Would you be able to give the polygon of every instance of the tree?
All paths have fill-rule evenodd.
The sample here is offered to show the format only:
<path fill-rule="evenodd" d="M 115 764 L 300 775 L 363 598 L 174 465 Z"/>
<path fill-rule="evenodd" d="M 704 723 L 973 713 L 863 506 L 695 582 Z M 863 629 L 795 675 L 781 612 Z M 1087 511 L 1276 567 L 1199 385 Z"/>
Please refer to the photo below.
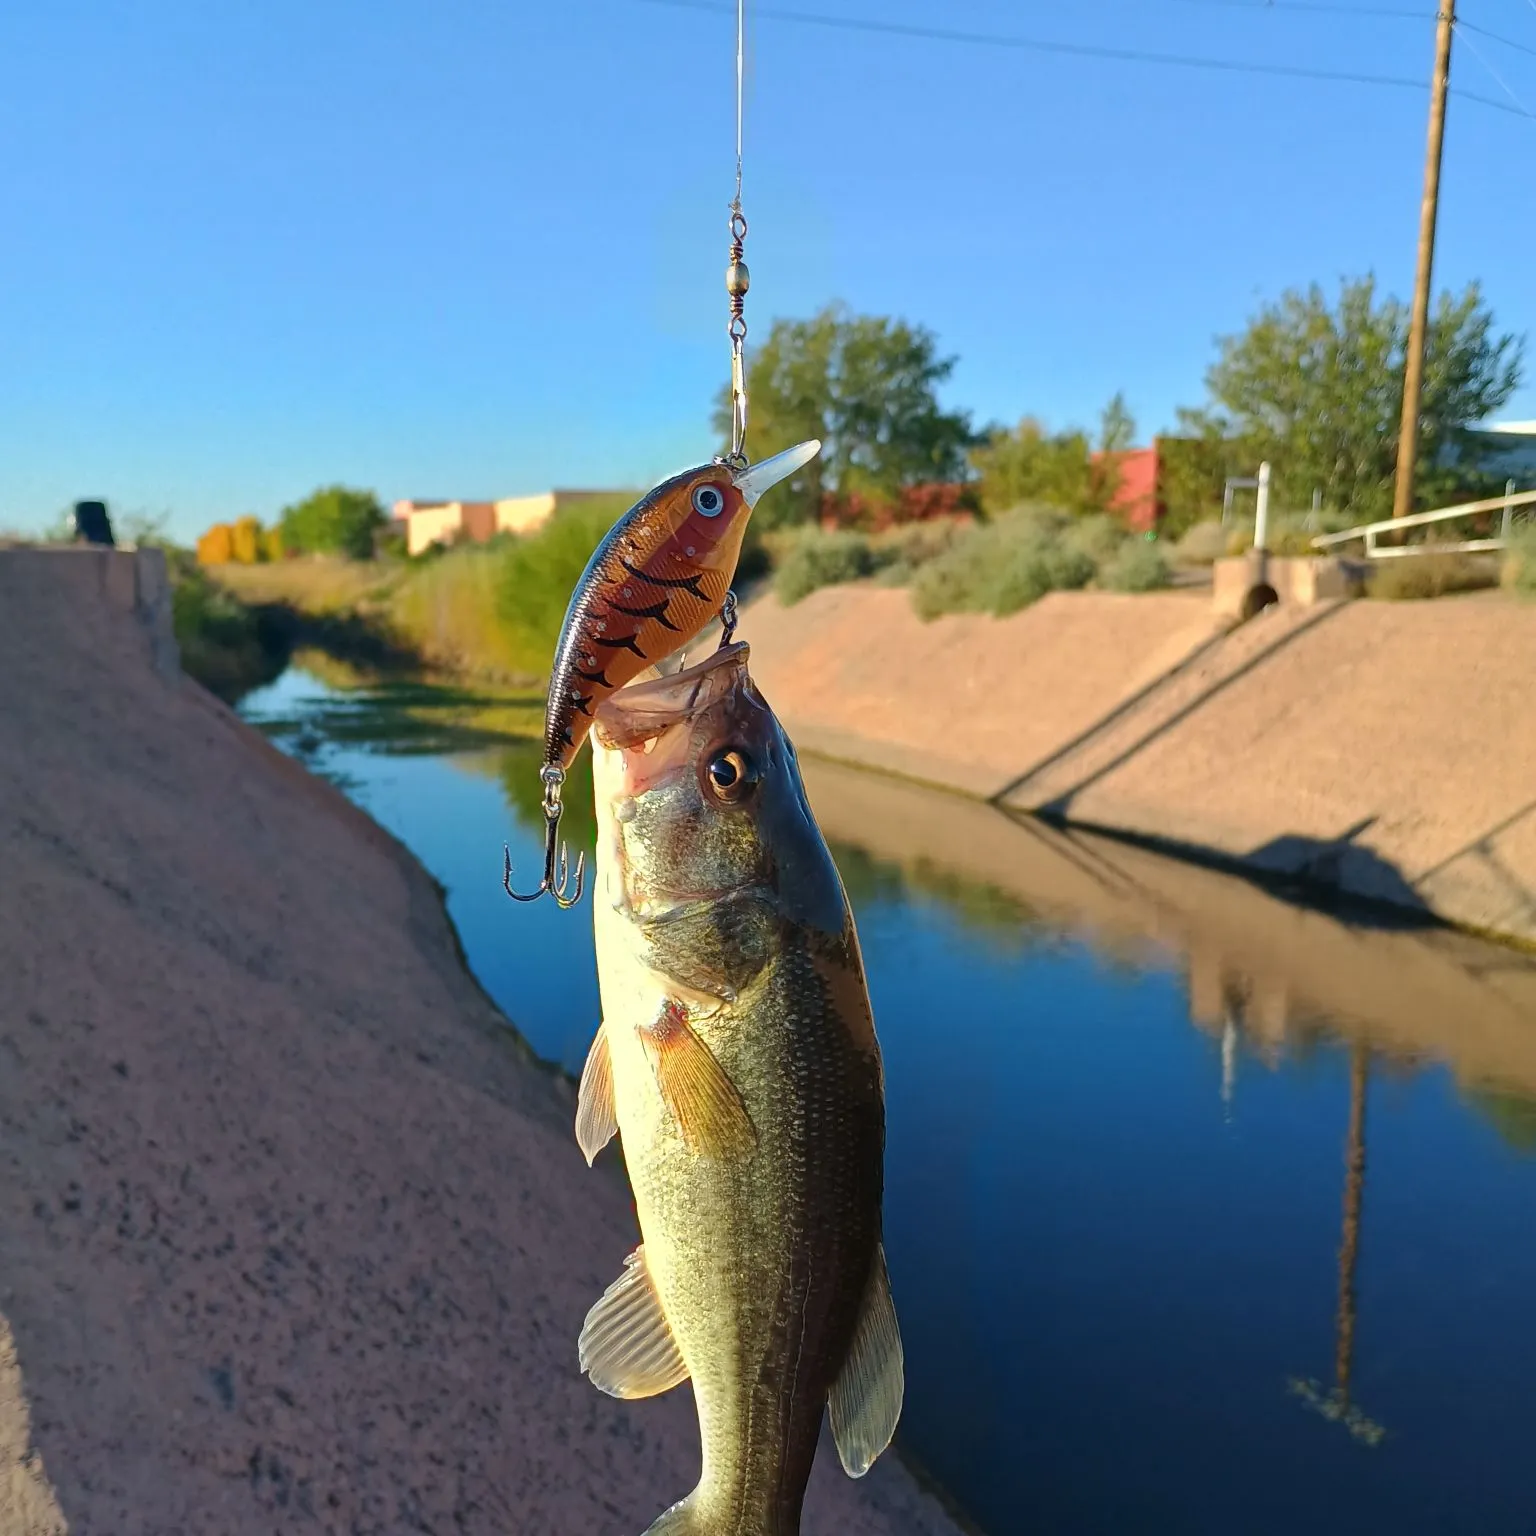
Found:
<path fill-rule="evenodd" d="M 934 334 L 895 318 L 851 315 L 841 306 L 830 306 L 809 320 L 776 320 L 765 342 L 748 358 L 749 447 L 757 459 L 810 438 L 821 438 L 823 451 L 764 502 L 754 521 L 770 526 L 814 520 L 825 497 L 857 495 L 890 503 L 910 486 L 960 480 L 966 473 L 966 450 L 976 442 L 967 414 L 941 410 L 936 390 L 951 374 L 955 359 L 939 357 Z M 717 431 L 728 438 L 732 421 L 729 388 L 721 392 L 713 420 Z"/>
<path fill-rule="evenodd" d="M 1180 412 L 1181 428 L 1191 436 L 1243 441 L 1250 459 L 1272 461 L 1279 496 L 1295 504 L 1309 503 L 1313 489 L 1321 489 L 1325 504 L 1366 519 L 1390 514 L 1409 319 L 1408 307 L 1393 297 L 1378 299 L 1374 277 L 1342 281 L 1336 305 L 1331 305 L 1319 286 L 1289 291 L 1255 316 L 1243 333 L 1218 338 L 1219 356 L 1207 374 L 1208 408 Z M 1493 317 L 1474 282 L 1458 296 L 1441 293 L 1428 327 L 1416 496 L 1440 499 L 1478 486 L 1476 473 L 1455 463 L 1467 429 L 1496 411 L 1512 397 L 1522 377 L 1523 338 L 1495 334 Z"/>
<path fill-rule="evenodd" d="M 303 554 L 334 553 L 358 560 L 372 557 L 374 531 L 386 521 L 382 507 L 373 492 L 350 489 L 339 485 L 320 489 L 301 502 L 283 509 L 280 519 L 282 546 L 285 550 Z"/>
<path fill-rule="evenodd" d="M 1087 433 L 1075 427 L 1051 434 L 1035 417 L 1025 417 L 1015 429 L 992 428 L 983 445 L 972 453 L 971 461 L 981 480 L 981 497 L 988 511 L 1001 512 L 1025 503 L 1039 503 L 1074 512 L 1106 511 L 1119 485 L 1117 457 L 1133 445 L 1136 428 L 1122 393 L 1117 392 L 1102 411 L 1097 449 Z"/>

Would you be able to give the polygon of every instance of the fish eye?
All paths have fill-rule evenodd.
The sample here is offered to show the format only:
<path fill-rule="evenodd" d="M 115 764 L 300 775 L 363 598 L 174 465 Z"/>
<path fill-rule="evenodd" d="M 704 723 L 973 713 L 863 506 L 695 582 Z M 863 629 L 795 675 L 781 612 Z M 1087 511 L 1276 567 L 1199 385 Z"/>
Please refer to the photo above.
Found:
<path fill-rule="evenodd" d="M 728 749 L 718 753 L 709 760 L 706 770 L 709 783 L 717 798 L 727 803 L 738 803 L 748 795 L 758 779 L 758 770 L 750 757 L 739 749 Z"/>
<path fill-rule="evenodd" d="M 692 505 L 703 517 L 712 518 L 717 517 L 724 510 L 725 499 L 720 489 L 711 483 L 697 486 L 692 495 Z"/>

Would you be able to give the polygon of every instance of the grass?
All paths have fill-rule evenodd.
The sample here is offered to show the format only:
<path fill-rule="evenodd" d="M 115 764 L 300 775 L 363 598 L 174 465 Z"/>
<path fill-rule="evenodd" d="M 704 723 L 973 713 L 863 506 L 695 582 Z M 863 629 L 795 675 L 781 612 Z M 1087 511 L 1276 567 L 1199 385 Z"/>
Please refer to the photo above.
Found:
<path fill-rule="evenodd" d="M 1451 594 L 1489 588 L 1497 584 L 1497 570 L 1487 561 L 1463 554 L 1432 553 L 1377 560 L 1366 583 L 1366 595 L 1372 599 L 1387 601 L 1427 600 Z"/>
<path fill-rule="evenodd" d="M 258 614 L 224 588 L 214 583 L 192 559 L 179 552 L 167 561 L 172 583 L 172 619 L 183 670 L 226 702 L 234 703 L 246 692 L 275 678 L 287 662 L 286 648 L 265 629 Z"/>
<path fill-rule="evenodd" d="M 247 607 L 286 612 L 296 640 L 313 644 L 345 659 L 368 662 L 392 655 L 424 667 L 511 685 L 532 685 L 546 676 L 570 594 L 598 541 L 635 498 L 631 493 L 619 493 L 573 504 L 531 536 L 504 536 L 485 544 L 464 544 L 414 560 L 384 559 L 354 562 L 325 556 L 253 565 L 223 565 L 207 568 L 210 580 Z"/>
<path fill-rule="evenodd" d="M 1510 545 L 1502 563 L 1501 582 L 1506 591 L 1522 599 L 1536 601 L 1536 522 L 1526 521 L 1516 526 L 1512 533 Z"/>
<path fill-rule="evenodd" d="M 354 611 L 362 604 L 387 602 L 393 590 L 408 577 L 409 567 L 392 561 L 351 561 L 339 557 L 313 556 L 259 564 L 225 564 L 205 568 L 211 579 L 250 607 L 277 604 L 293 607 L 308 616 L 319 617 Z"/>

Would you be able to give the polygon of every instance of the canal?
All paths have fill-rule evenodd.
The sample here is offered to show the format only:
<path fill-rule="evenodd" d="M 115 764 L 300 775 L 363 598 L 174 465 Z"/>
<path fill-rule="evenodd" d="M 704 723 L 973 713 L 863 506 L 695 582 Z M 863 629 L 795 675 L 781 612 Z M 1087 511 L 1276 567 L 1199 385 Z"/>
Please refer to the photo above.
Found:
<path fill-rule="evenodd" d="M 1536 1527 L 1526 1463 L 1536 1375 L 1536 959 L 1380 913 L 1308 910 L 1252 884 L 1107 841 L 1064 834 L 953 796 L 807 759 L 807 787 L 855 906 L 886 1065 L 888 1102 L 887 1247 L 908 1362 L 901 1451 L 986 1533 L 1525 1532 Z M 524 877 L 539 864 L 538 747 L 506 733 L 527 728 L 533 704 L 415 685 L 345 687 L 298 667 L 245 700 L 241 711 L 405 842 L 440 882 L 476 976 L 540 1055 L 578 1072 L 599 1017 L 589 910 L 509 905 L 500 888 L 503 841 Z M 573 777 L 568 824 L 577 840 L 592 835 L 586 759 Z"/>

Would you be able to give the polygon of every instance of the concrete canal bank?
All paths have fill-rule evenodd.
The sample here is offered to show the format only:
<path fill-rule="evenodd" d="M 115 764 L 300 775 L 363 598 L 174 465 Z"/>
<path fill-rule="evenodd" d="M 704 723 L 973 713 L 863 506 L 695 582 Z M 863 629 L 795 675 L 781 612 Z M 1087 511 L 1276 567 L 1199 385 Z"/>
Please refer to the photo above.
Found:
<path fill-rule="evenodd" d="M 0 1529 L 8 1536 L 244 1536 L 291 1530 L 634 1535 L 697 1477 L 697 1442 L 687 1390 L 631 1406 L 603 1397 L 578 1374 L 575 1343 L 585 1309 L 618 1272 L 635 1236 L 628 1193 L 612 1167 L 587 1170 L 572 1138 L 570 1091 L 535 1064 L 461 965 L 437 888 L 402 846 L 173 669 L 155 560 L 119 552 L 0 550 Z M 852 1484 L 829 1453 L 817 1464 L 805 1528 L 815 1533 L 947 1533 L 954 1528 L 892 1458 Z M 495 828 L 487 829 L 487 879 L 496 879 Z"/>
<path fill-rule="evenodd" d="M 948 787 L 1078 827 L 1107 830 L 1179 853 L 1329 887 L 1526 943 L 1536 940 L 1536 609 L 1491 592 L 1410 604 L 1349 601 L 1267 610 L 1234 630 L 1222 626 L 1207 594 L 1056 593 L 1007 620 L 958 615 L 922 624 L 903 591 L 863 586 L 823 589 L 788 610 L 767 596 L 746 608 L 740 634 L 752 643 L 754 671 L 797 742 L 814 752 Z"/>

